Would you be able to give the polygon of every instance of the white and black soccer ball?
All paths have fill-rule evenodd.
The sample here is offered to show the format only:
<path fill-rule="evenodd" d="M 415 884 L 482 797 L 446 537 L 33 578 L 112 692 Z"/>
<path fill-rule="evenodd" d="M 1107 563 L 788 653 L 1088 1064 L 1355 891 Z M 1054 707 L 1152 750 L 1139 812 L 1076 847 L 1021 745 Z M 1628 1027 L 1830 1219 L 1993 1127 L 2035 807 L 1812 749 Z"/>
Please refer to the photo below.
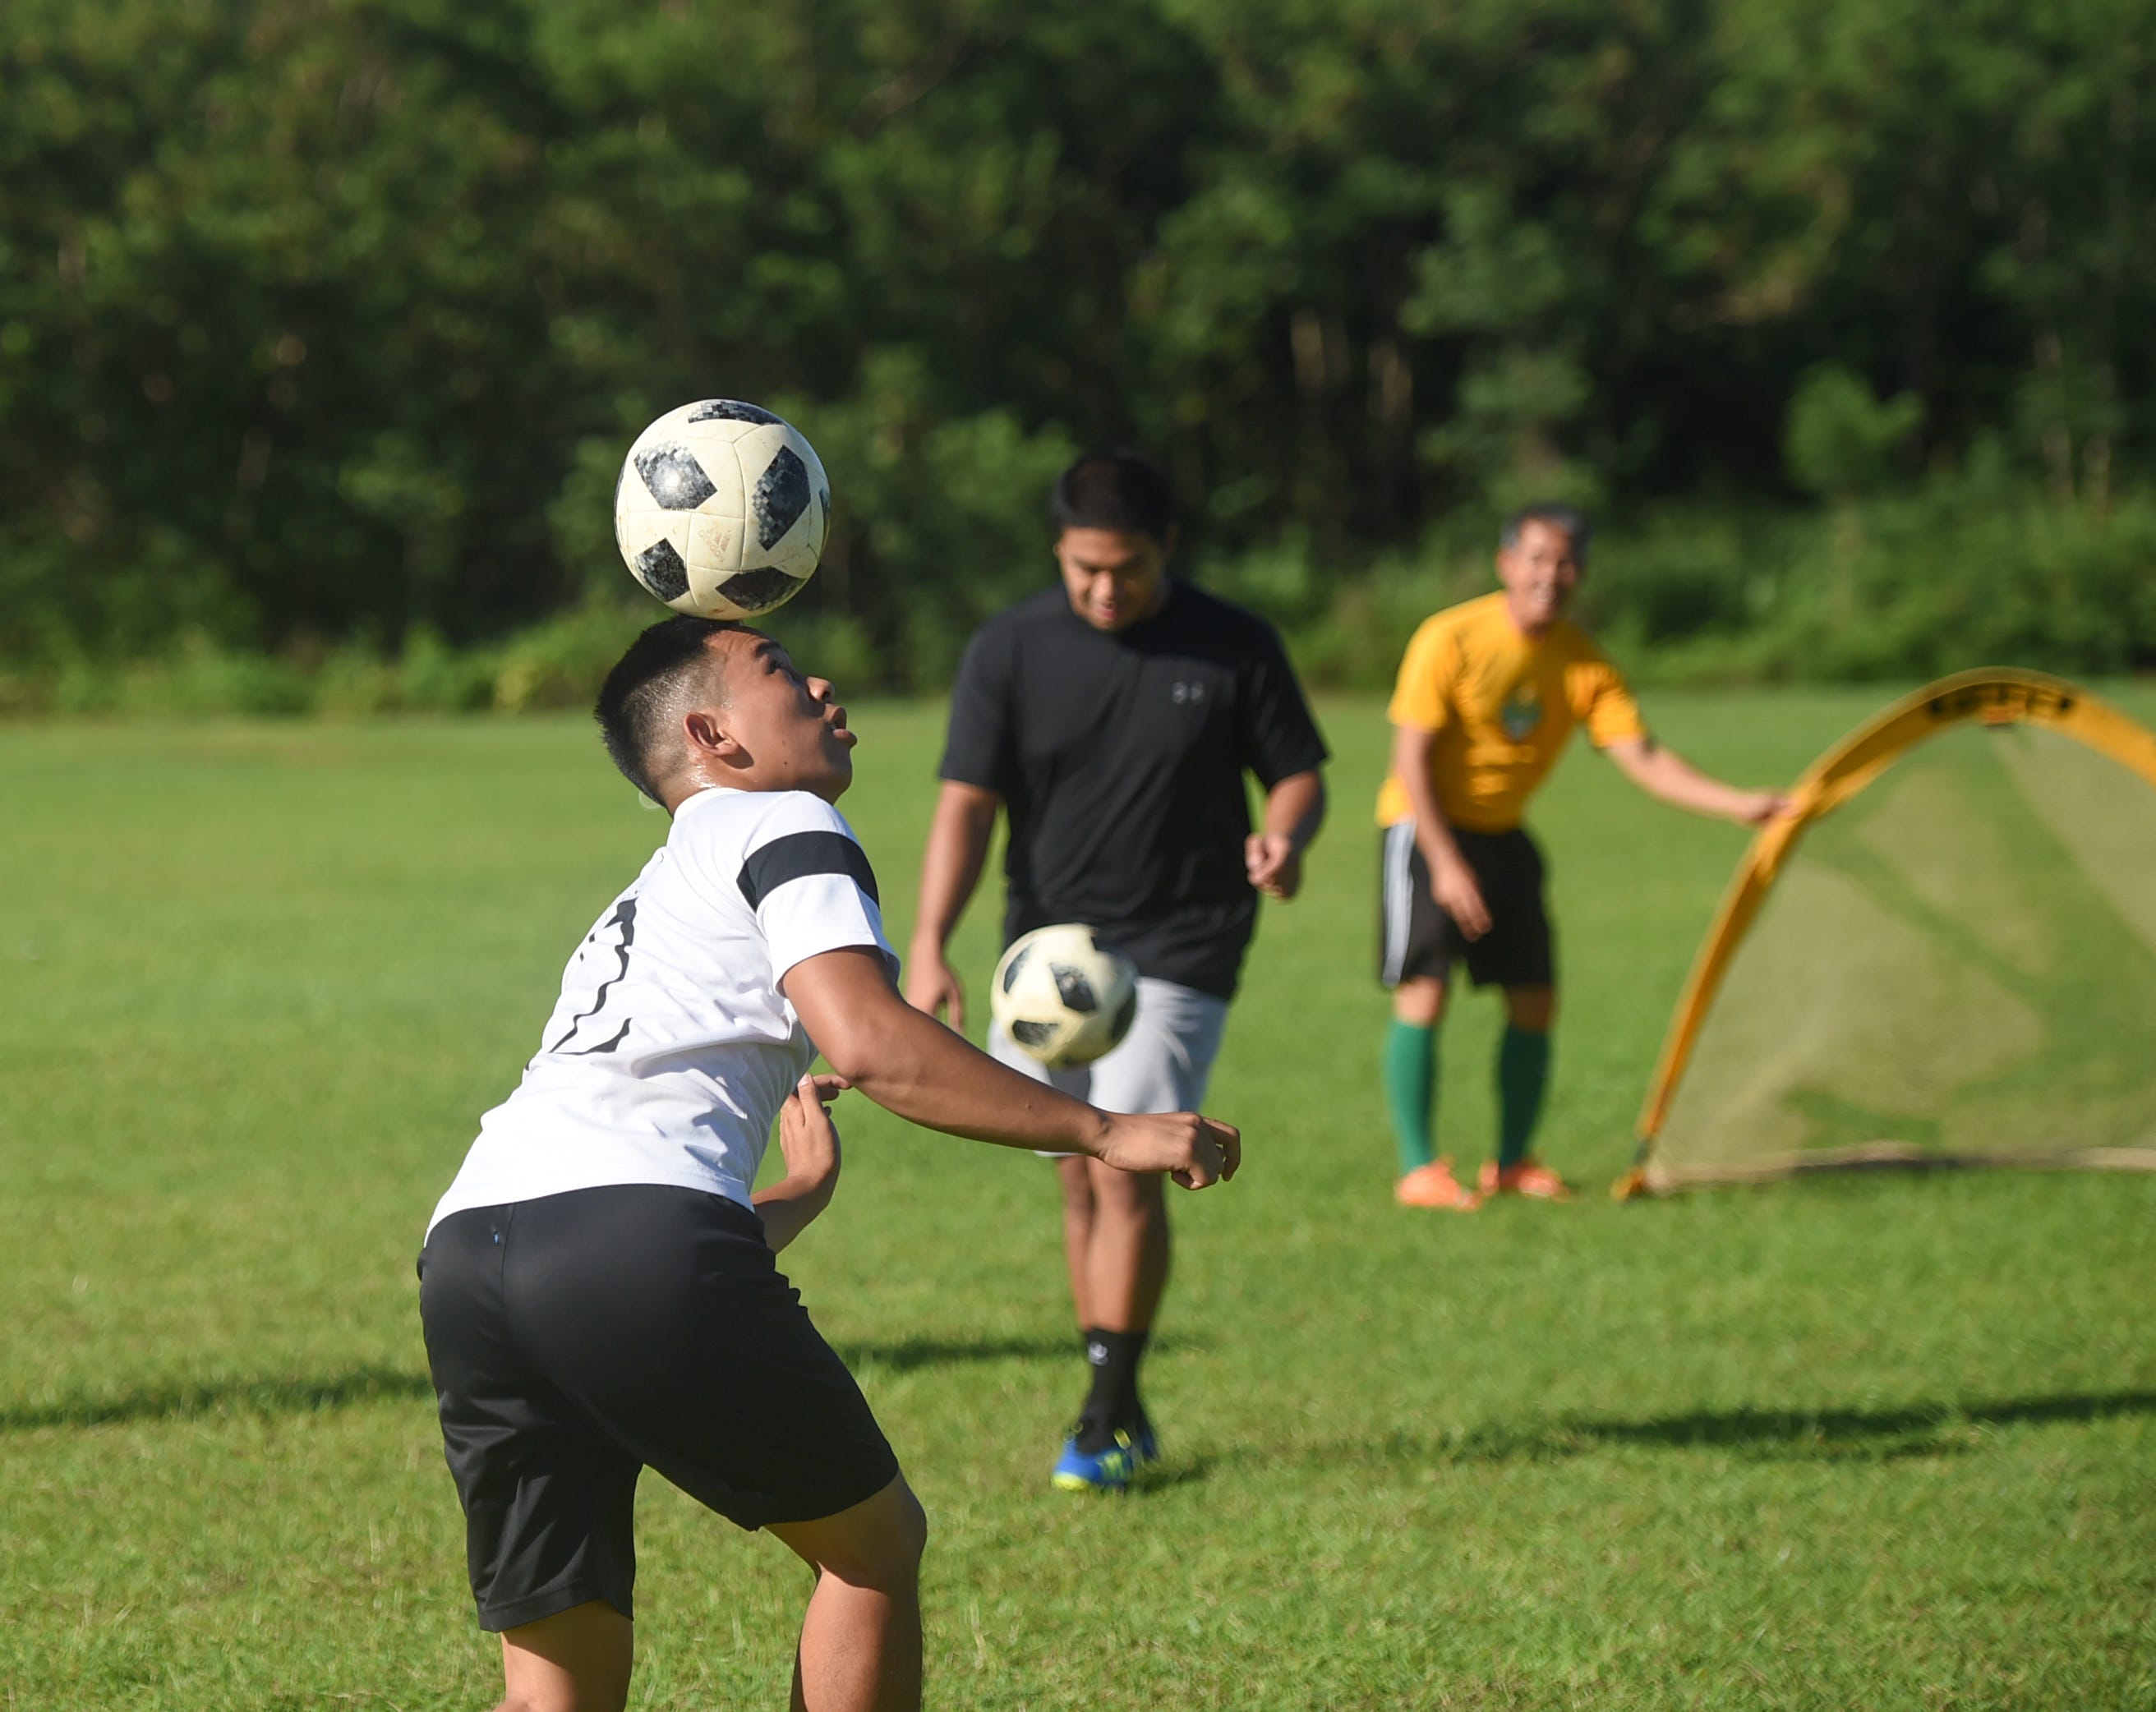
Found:
<path fill-rule="evenodd" d="M 705 400 L 672 410 L 648 426 L 629 449 L 614 492 L 616 543 L 633 574 L 648 591 L 678 612 L 716 619 L 749 619 L 772 611 L 798 592 L 816 567 L 826 538 L 831 505 L 829 485 L 820 460 L 804 437 L 778 415 L 757 405 L 729 400 Z"/>
<path fill-rule="evenodd" d="M 1057 925 L 1036 929 L 1016 940 L 1005 952 L 994 973 L 991 998 L 992 1017 L 1019 1049 L 1051 1069 L 1081 1066 L 1103 1056 L 1127 1036 L 1135 1015 L 1138 1001 L 1137 969 L 1128 958 L 1081 925 Z"/>

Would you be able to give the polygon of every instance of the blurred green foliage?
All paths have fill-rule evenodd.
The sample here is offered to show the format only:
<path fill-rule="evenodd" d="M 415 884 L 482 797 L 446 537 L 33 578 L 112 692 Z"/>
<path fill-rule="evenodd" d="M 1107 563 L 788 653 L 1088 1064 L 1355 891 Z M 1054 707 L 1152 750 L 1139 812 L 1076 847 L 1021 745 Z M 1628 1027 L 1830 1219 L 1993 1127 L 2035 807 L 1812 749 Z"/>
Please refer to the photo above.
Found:
<path fill-rule="evenodd" d="M 625 625 L 606 500 L 627 438 L 664 407 L 717 393 L 773 402 L 811 433 L 835 479 L 838 534 L 788 624 L 855 675 L 891 688 L 940 686 L 969 622 L 1043 575 L 1043 489 L 1076 447 L 1110 440 L 1154 449 L 1186 498 L 1199 573 L 1284 619 L 1318 676 L 1382 679 L 1409 617 L 1482 583 L 1495 516 L 1530 495 L 1581 499 L 1608 514 L 1595 587 L 1602 622 L 1685 674 L 1871 674 L 1997 654 L 2071 670 L 2156 666 L 2147 574 L 2156 531 L 2156 348 L 2133 331 L 2156 323 L 2156 105 L 2147 100 L 2156 0 L 1832 0 L 1797 9 L 1773 0 L 1110 0 L 1075 11 L 988 0 L 832 0 L 795 8 L 534 0 L 9 0 L 0 35 L 0 708 L 178 701 L 259 709 L 551 705 L 574 698 Z"/>

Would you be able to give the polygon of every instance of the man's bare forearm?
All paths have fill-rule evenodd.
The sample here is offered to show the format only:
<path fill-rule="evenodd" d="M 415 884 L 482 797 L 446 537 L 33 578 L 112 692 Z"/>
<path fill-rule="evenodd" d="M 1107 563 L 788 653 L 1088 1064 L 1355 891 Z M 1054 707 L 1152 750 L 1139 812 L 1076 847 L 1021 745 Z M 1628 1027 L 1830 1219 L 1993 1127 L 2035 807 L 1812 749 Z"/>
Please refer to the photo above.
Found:
<path fill-rule="evenodd" d="M 1415 829 L 1415 840 L 1433 875 L 1443 866 L 1464 862 L 1451 829 L 1439 805 L 1430 774 L 1429 754 L 1435 740 L 1432 734 L 1411 726 L 1395 727 L 1394 767 L 1408 797 Z"/>
<path fill-rule="evenodd" d="M 946 781 L 939 793 L 924 856 L 913 940 L 916 946 L 931 946 L 940 954 L 980 880 L 1001 799 L 995 793 L 974 787 Z"/>
<path fill-rule="evenodd" d="M 899 1117 L 953 1135 L 1017 1148 L 1096 1154 L 1105 1130 L 1096 1109 L 996 1062 L 937 1022 L 899 1001 L 876 1041 L 865 1048 L 871 1055 L 855 1086 L 866 1096 Z"/>
<path fill-rule="evenodd" d="M 1297 855 L 1308 848 L 1322 828 L 1327 810 L 1327 795 L 1321 773 L 1314 769 L 1281 778 L 1268 792 L 1264 803 L 1263 826 L 1267 834 L 1286 833 Z"/>
<path fill-rule="evenodd" d="M 1097 1154 L 1106 1126 L 1096 1110 L 993 1061 L 939 1022 L 906 1004 L 891 984 L 879 952 L 851 948 L 809 958 L 789 971 L 781 985 L 825 1059 L 863 1095 L 909 1121 L 957 1135 L 1018 1148 Z"/>
<path fill-rule="evenodd" d="M 1661 802 L 1703 816 L 1743 822 L 1758 818 L 1763 802 L 1780 800 L 1769 793 L 1746 790 L 1728 784 L 1702 771 L 1676 752 L 1645 738 L 1609 746 L 1610 758 L 1637 787 Z"/>
<path fill-rule="evenodd" d="M 782 1251 L 829 1205 L 836 1181 L 816 1185 L 801 1185 L 790 1177 L 753 1196 L 753 1204 L 765 1228 L 767 1244 L 775 1253 Z"/>

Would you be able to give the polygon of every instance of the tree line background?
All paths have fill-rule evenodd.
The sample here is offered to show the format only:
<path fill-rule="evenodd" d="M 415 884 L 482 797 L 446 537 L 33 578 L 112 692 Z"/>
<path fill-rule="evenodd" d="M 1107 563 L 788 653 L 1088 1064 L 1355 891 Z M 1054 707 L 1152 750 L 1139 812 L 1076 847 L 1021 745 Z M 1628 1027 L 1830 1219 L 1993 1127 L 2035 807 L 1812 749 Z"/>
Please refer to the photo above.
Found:
<path fill-rule="evenodd" d="M 1131 443 L 1161 457 L 1185 501 L 1193 573 L 1274 616 L 1320 681 L 1384 682 L 1415 617 L 1484 586 L 1496 520 L 1527 497 L 1583 500 L 1601 519 L 1589 613 L 1633 664 L 1672 677 L 1895 676 L 1998 659 L 2087 673 L 2156 668 L 2156 158 L 2155 0 L 1098 0 L 1069 8 L 1002 0 L 12 0 L 0 13 L 0 707 L 524 705 L 576 700 L 642 613 L 611 544 L 609 495 L 627 440 L 661 409 L 713 394 L 771 403 L 810 435 L 834 479 L 837 531 L 820 575 L 775 624 L 852 684 L 939 689 L 972 621 L 1049 574 L 1041 505 L 1051 474 L 1086 443 Z"/>

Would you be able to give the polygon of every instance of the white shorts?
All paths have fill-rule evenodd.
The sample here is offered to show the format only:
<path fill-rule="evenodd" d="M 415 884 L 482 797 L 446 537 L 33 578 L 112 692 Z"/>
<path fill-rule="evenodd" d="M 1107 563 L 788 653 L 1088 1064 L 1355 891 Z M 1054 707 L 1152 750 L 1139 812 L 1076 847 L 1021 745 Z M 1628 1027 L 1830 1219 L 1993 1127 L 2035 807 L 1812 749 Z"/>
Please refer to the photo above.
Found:
<path fill-rule="evenodd" d="M 1198 1110 L 1205 1097 L 1209 1074 L 1222 1040 L 1229 1006 L 1225 1000 L 1176 983 L 1141 976 L 1137 1009 L 1129 1033 L 1113 1050 L 1089 1065 L 1052 1070 L 1020 1051 L 999 1027 L 991 1024 L 986 1048 L 996 1060 L 1103 1110 L 1130 1114 Z"/>

